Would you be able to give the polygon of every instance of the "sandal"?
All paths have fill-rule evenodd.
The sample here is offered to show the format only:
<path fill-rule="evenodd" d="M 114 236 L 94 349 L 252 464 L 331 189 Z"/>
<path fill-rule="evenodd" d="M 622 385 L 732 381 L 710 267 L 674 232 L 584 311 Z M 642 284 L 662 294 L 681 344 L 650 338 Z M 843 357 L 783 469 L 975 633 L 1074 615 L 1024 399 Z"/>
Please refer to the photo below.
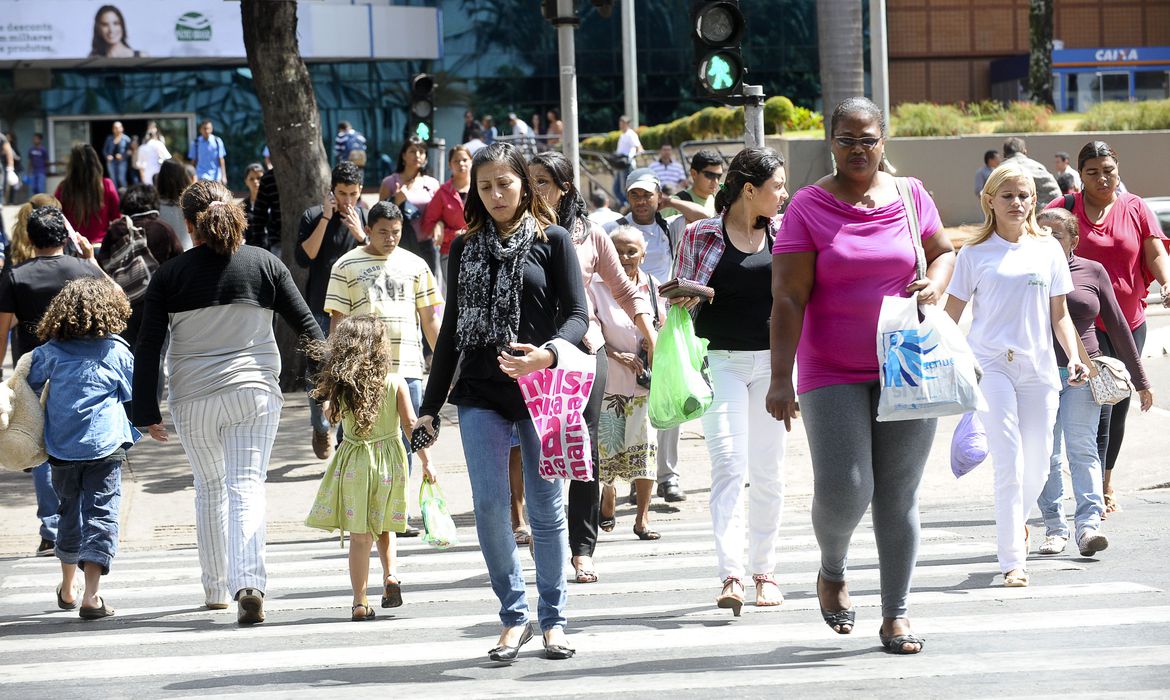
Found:
<path fill-rule="evenodd" d="M 532 540 L 530 532 L 523 528 L 517 528 L 514 532 L 514 541 L 517 546 L 523 546 L 530 545 Z"/>
<path fill-rule="evenodd" d="M 856 612 L 854 606 L 844 610 L 832 611 L 820 607 L 820 613 L 825 623 L 837 633 L 843 635 L 851 633 L 855 624 Z M 819 602 L 819 586 L 821 578 L 818 572 L 817 584 L 816 584 Z"/>
<path fill-rule="evenodd" d="M 115 615 L 115 610 L 107 605 L 103 598 L 99 598 L 100 606 L 96 608 L 91 608 L 83 606 L 79 607 L 79 615 L 81 619 L 92 620 L 100 619 Z"/>
<path fill-rule="evenodd" d="M 601 517 L 599 520 L 599 526 L 602 531 L 607 532 L 612 532 L 616 525 L 616 519 L 613 515 L 608 517 Z"/>
<path fill-rule="evenodd" d="M 734 617 L 740 617 L 744 599 L 742 583 L 738 577 L 729 576 L 723 580 L 723 587 L 721 593 L 716 599 L 717 607 L 724 609 L 731 609 Z M 738 586 L 739 592 L 735 592 Z"/>
<path fill-rule="evenodd" d="M 579 584 L 594 583 L 598 581 L 597 573 L 593 570 L 577 567 L 575 571 L 576 576 L 575 581 Z"/>
<path fill-rule="evenodd" d="M 63 600 L 62 593 L 63 587 L 60 583 L 56 589 L 57 606 L 62 610 L 73 610 L 78 608 L 80 603 L 76 587 L 72 589 L 75 598 L 73 602 L 68 603 Z"/>
<path fill-rule="evenodd" d="M 1023 569 L 1014 569 L 1004 574 L 1004 587 L 1027 587 L 1029 584 L 1029 575 L 1027 571 Z"/>
<path fill-rule="evenodd" d="M 924 648 L 925 644 L 924 639 L 912 633 L 888 636 L 884 635 L 879 627 L 879 639 L 884 648 L 891 653 L 903 655 L 919 654 Z M 905 649 L 906 644 L 913 644 L 918 645 L 918 649 L 910 650 Z"/>
<path fill-rule="evenodd" d="M 1118 501 L 1113 493 L 1104 493 L 1105 513 L 1117 513 L 1122 512 Z"/>
<path fill-rule="evenodd" d="M 351 611 L 351 621 L 355 621 L 355 622 L 375 619 L 376 615 L 375 610 L 371 607 L 364 603 L 352 606 Z"/>
<path fill-rule="evenodd" d="M 782 605 L 785 600 L 778 584 L 772 574 L 757 574 L 752 576 L 756 589 L 756 594 L 755 605 L 758 607 L 772 607 Z M 779 595 L 779 597 L 775 599 L 770 598 L 764 594 L 764 585 L 770 585 L 774 587 Z"/>
<path fill-rule="evenodd" d="M 647 541 L 648 540 L 658 540 L 661 538 L 661 534 L 648 528 L 639 529 L 638 527 L 634 527 L 633 530 L 634 534 L 641 540 Z"/>
<path fill-rule="evenodd" d="M 381 608 L 395 608 L 403 605 L 403 601 L 401 593 L 401 584 L 395 577 L 391 576 L 384 583 L 384 591 L 381 600 Z"/>

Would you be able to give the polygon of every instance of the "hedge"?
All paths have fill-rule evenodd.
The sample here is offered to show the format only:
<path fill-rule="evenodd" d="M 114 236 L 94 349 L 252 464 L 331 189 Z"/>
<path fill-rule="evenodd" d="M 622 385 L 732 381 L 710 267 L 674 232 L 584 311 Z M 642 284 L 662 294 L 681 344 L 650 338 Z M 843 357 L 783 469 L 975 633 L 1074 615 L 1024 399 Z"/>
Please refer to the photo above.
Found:
<path fill-rule="evenodd" d="M 973 119 L 966 116 L 959 108 L 952 105 L 939 105 L 931 103 L 903 103 L 895 108 L 891 125 L 894 136 L 951 136 L 977 132 Z"/>
<path fill-rule="evenodd" d="M 1050 122 L 1051 109 L 1046 106 L 1027 102 L 1018 101 L 1010 104 L 1007 109 L 1002 115 L 1002 120 L 995 130 L 998 133 L 1035 133 L 1053 131 L 1054 127 Z"/>
<path fill-rule="evenodd" d="M 1084 131 L 1170 130 L 1170 99 L 1136 102 L 1101 102 L 1091 107 L 1078 127 Z"/>

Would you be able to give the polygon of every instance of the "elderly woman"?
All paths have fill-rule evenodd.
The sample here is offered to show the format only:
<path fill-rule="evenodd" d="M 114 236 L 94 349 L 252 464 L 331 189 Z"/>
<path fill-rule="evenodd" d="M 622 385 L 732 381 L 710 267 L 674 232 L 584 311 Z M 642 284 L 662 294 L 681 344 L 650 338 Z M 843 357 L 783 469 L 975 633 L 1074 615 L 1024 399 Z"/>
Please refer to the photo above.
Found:
<path fill-rule="evenodd" d="M 1140 355 L 1146 339 L 1145 298 L 1151 281 L 1156 279 L 1162 287 L 1161 299 L 1164 306 L 1170 306 L 1170 260 L 1165 247 L 1165 237 L 1154 214 L 1141 197 L 1119 191 L 1121 180 L 1118 154 L 1104 141 L 1092 141 L 1083 147 L 1077 156 L 1078 168 L 1083 184 L 1082 192 L 1063 196 L 1049 203 L 1047 208 L 1064 207 L 1077 217 L 1080 235 L 1078 256 L 1104 265 Z M 1106 512 L 1118 510 L 1111 483 L 1111 475 L 1117 461 L 1124 435 L 1130 400 L 1126 398 L 1113 406 L 1103 406 L 1098 432 L 1098 448 L 1104 468 L 1103 489 Z M 1119 351 L 1099 320 L 1096 326 L 1097 340 L 1103 354 L 1116 357 Z"/>
<path fill-rule="evenodd" d="M 135 373 L 133 412 L 135 425 L 147 426 L 153 438 L 167 439 L 156 395 L 159 359 L 164 338 L 169 330 L 169 409 L 194 475 L 198 551 L 207 609 L 226 609 L 231 598 L 238 602 L 237 620 L 241 625 L 264 622 L 263 599 L 266 586 L 265 547 L 265 478 L 283 401 L 278 381 L 282 364 L 273 331 L 273 313 L 279 313 L 302 337 L 323 340 L 323 335 L 285 265 L 265 250 L 243 244 L 248 221 L 228 189 L 216 181 L 200 180 L 184 190 L 180 202 L 194 247 L 161 267 L 149 284 L 134 365 L 146 369 Z"/>
<path fill-rule="evenodd" d="M 772 377 L 767 402 L 770 413 L 788 427 L 798 411 L 792 377 L 795 359 L 800 367 L 798 390 L 814 470 L 813 526 L 822 554 L 816 589 L 823 618 L 838 634 L 850 634 L 856 618 L 846 587 L 846 561 L 853 532 L 871 503 L 881 574 L 882 622 L 879 639 L 894 654 L 920 653 L 925 642 L 911 632 L 906 608 L 919 539 L 918 491 L 937 425 L 934 419 L 876 422 L 876 410 L 880 389 L 874 340 L 883 297 L 917 294 L 921 303 L 937 304 L 950 278 L 954 263 L 953 249 L 944 235 L 936 206 L 920 182 L 909 180 L 927 264 L 926 279 L 916 280 L 916 257 L 908 215 L 894 178 L 882 168 L 887 127 L 883 113 L 871 101 L 856 96 L 836 105 L 830 121 L 835 172 L 796 193 L 788 207 L 773 248 L 773 304 L 771 322 Z"/>

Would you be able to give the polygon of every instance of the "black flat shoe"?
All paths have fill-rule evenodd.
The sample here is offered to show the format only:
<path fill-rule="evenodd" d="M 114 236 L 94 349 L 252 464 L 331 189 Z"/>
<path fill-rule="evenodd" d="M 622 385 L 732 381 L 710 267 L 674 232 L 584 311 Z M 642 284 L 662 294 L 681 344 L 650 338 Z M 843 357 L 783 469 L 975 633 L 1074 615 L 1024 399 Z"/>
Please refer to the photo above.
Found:
<path fill-rule="evenodd" d="M 575 649 L 566 646 L 555 644 L 549 644 L 546 640 L 544 643 L 545 654 L 545 658 L 551 660 L 563 660 L 571 658 L 575 655 Z"/>
<path fill-rule="evenodd" d="M 520 648 L 533 638 L 533 634 L 531 625 L 526 625 L 524 630 L 516 646 L 500 645 L 490 650 L 488 654 L 490 660 L 497 662 L 512 662 L 517 658 Z"/>
<path fill-rule="evenodd" d="M 837 633 L 843 635 L 851 633 L 855 625 L 856 617 L 856 611 L 854 606 L 844 610 L 830 611 L 822 607 L 818 604 L 820 613 L 825 623 Z M 818 572 L 816 588 L 819 602 L 819 585 L 822 580 Z"/>

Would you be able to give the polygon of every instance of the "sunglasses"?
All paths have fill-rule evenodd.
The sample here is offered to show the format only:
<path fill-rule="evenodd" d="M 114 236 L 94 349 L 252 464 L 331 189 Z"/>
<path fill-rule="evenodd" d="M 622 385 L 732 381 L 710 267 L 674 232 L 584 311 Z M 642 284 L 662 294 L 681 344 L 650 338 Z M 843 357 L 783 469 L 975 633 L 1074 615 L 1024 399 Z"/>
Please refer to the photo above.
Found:
<path fill-rule="evenodd" d="M 711 181 L 717 181 L 723 176 L 723 172 L 714 172 L 704 170 L 699 173 Z"/>
<path fill-rule="evenodd" d="M 863 138 L 839 137 L 834 137 L 833 140 L 838 147 L 845 149 L 850 149 L 859 144 L 865 151 L 870 151 L 877 147 L 881 142 L 880 138 L 867 137 Z"/>

